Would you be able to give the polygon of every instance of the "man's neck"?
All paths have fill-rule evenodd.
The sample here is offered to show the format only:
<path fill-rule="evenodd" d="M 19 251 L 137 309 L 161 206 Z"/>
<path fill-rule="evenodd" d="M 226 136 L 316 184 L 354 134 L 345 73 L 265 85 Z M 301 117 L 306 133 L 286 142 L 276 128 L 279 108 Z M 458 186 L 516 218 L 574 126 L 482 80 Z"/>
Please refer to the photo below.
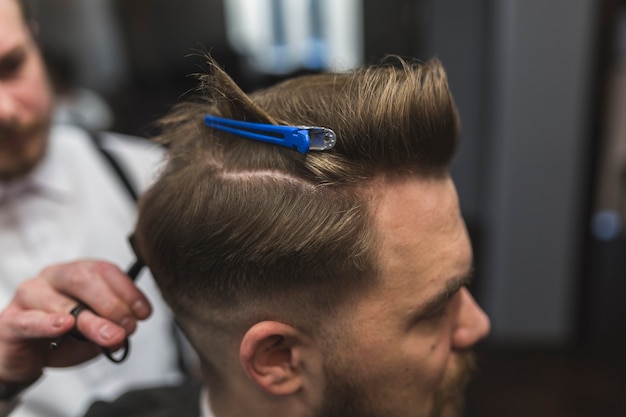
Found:
<path fill-rule="evenodd" d="M 277 397 L 264 393 L 259 389 L 255 389 L 249 390 L 250 386 L 242 389 L 231 389 L 228 393 L 223 390 L 218 390 L 208 389 L 208 395 L 203 397 L 203 401 L 206 401 L 207 406 L 201 405 L 210 413 L 206 416 L 203 413 L 202 417 L 273 417 L 279 416 L 284 417 L 303 417 L 309 415 L 303 403 L 293 396 Z"/>

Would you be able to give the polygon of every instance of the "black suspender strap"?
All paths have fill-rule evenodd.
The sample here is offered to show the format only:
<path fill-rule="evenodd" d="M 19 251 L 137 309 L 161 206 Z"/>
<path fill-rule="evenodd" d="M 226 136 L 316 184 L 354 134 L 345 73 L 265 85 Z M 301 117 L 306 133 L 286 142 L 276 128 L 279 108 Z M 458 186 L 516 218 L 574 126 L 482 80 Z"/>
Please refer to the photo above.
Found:
<path fill-rule="evenodd" d="M 120 164 L 115 158 L 112 153 L 103 147 L 100 133 L 86 130 L 90 137 L 96 148 L 108 163 L 126 190 L 133 201 L 137 202 L 139 196 L 129 177 Z"/>

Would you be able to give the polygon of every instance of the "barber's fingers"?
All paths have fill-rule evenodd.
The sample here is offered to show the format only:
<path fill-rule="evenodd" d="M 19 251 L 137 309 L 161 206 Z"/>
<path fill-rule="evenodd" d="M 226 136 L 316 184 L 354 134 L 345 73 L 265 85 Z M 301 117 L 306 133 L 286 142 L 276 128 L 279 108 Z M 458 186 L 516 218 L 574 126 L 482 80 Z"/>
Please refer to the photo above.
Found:
<path fill-rule="evenodd" d="M 31 310 L 7 309 L 0 314 L 0 380 L 23 381 L 31 381 L 35 379 L 41 374 L 44 367 L 64 367 L 76 365 L 100 355 L 100 348 L 95 344 L 106 345 L 113 350 L 118 346 L 122 346 L 120 341 L 116 346 L 115 339 L 124 341 L 124 329 L 117 328 L 117 336 L 104 338 L 94 336 L 97 344 L 80 342 L 66 335 L 74 326 L 75 320 L 73 316 L 69 314 L 48 313 L 40 310 Z M 49 344 L 52 339 L 59 340 L 65 340 L 60 349 L 52 351 Z M 115 326 L 108 322 L 106 325 Z"/>
<path fill-rule="evenodd" d="M 116 266 L 112 264 L 104 262 L 98 262 L 95 266 L 107 281 L 111 290 L 122 300 L 128 305 L 136 318 L 142 320 L 148 318 L 152 311 L 149 301 L 141 291 L 137 288 L 132 280 L 121 270 Z"/>
<path fill-rule="evenodd" d="M 94 311 L 101 316 L 110 319 L 123 326 L 127 323 L 132 322 L 136 319 L 145 319 L 151 314 L 151 308 L 149 302 L 143 294 L 128 277 L 125 273 L 115 266 L 109 263 L 101 261 L 82 261 L 69 264 L 55 266 L 47 268 L 42 272 L 41 277 L 49 281 L 54 290 L 79 300 L 86 304 Z"/>
<path fill-rule="evenodd" d="M 0 317 L 0 339 L 6 342 L 11 343 L 19 342 L 26 340 L 45 338 L 53 338 L 61 336 L 71 330 L 74 324 L 74 318 L 68 314 L 49 313 L 38 310 L 17 311 L 5 310 Z"/>
<path fill-rule="evenodd" d="M 13 299 L 7 308 L 10 310 L 36 310 L 49 313 L 69 314 L 71 310 L 77 303 L 75 299 L 54 289 L 49 282 L 40 278 L 34 278 L 23 282 L 17 289 Z"/>
<path fill-rule="evenodd" d="M 99 346 L 110 348 L 119 346 L 127 336 L 127 329 L 118 325 L 95 314 L 88 310 L 82 310 L 76 317 L 77 322 L 76 327 L 82 335 Z"/>
<path fill-rule="evenodd" d="M 68 313 L 80 302 L 86 304 L 95 312 L 102 317 L 122 326 L 129 335 L 136 329 L 136 320 L 146 318 L 150 313 L 150 306 L 146 298 L 121 270 L 109 263 L 98 261 L 80 261 L 68 264 L 56 265 L 44 269 L 39 276 L 21 284 L 12 303 L 21 309 L 34 309 L 59 313 Z"/>
<path fill-rule="evenodd" d="M 101 346 L 112 347 L 122 342 L 127 335 L 133 333 L 136 327 L 136 321 L 132 319 L 126 320 L 122 319 L 121 324 L 99 316 L 86 309 L 82 310 L 77 316 L 78 321 L 70 314 L 70 310 L 76 306 L 78 302 L 58 292 L 43 279 L 33 279 L 23 283 L 19 288 L 14 299 L 0 317 L 0 326 L 6 326 L 8 331 L 14 328 L 14 333 L 7 336 L 25 339 L 30 338 L 56 338 L 76 327 L 86 338 Z M 10 320 L 7 326 L 3 323 Z M 60 334 L 57 328 L 61 325 Z"/>
<path fill-rule="evenodd" d="M 35 379 L 42 373 L 42 369 L 46 365 L 49 351 L 45 349 L 45 344 L 44 340 L 58 337 L 65 333 L 72 328 L 75 319 L 69 314 L 48 313 L 38 310 L 22 310 L 18 308 L 7 308 L 0 315 L 0 379 L 4 380 L 29 382 Z"/>

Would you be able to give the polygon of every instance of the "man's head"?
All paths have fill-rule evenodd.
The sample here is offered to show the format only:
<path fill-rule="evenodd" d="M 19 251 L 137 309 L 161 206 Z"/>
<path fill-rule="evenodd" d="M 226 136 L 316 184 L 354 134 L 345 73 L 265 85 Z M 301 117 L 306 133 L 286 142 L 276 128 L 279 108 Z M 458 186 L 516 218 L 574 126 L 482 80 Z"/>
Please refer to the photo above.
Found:
<path fill-rule="evenodd" d="M 236 408 L 243 414 L 323 416 L 453 416 L 471 361 L 466 352 L 488 332 L 489 322 L 465 288 L 472 266 L 472 255 L 454 186 L 446 170 L 456 150 L 458 131 L 457 113 L 440 63 L 433 61 L 423 64 L 382 65 L 342 74 L 321 74 L 294 79 L 246 97 L 214 63 L 203 81 L 205 100 L 178 106 L 163 122 L 162 141 L 169 144 L 169 161 L 161 177 L 141 201 L 137 232 L 138 250 L 156 277 L 163 294 L 202 359 L 215 413 Z M 302 153 L 245 139 L 206 127 L 203 122 L 205 114 L 263 123 L 329 127 L 337 133 L 337 144 L 331 151 Z"/>
<path fill-rule="evenodd" d="M 33 36 L 30 18 L 25 15 L 24 4 L 19 0 L 0 0 L 0 181 L 8 181 L 19 177 L 29 172 L 43 156 L 46 147 L 52 104 L 52 96 L 42 58 Z"/>

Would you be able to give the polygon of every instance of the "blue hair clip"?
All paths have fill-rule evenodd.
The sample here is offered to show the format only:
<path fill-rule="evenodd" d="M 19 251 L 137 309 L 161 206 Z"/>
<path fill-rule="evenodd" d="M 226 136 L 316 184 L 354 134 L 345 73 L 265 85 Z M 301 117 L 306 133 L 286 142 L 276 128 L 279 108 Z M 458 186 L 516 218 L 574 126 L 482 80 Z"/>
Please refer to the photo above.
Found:
<path fill-rule="evenodd" d="M 331 149 L 336 144 L 336 134 L 330 129 L 322 127 L 290 126 L 277 125 L 247 122 L 207 115 L 205 117 L 205 124 L 210 127 L 245 138 L 259 141 L 290 148 L 305 154 L 310 150 L 322 151 Z"/>

